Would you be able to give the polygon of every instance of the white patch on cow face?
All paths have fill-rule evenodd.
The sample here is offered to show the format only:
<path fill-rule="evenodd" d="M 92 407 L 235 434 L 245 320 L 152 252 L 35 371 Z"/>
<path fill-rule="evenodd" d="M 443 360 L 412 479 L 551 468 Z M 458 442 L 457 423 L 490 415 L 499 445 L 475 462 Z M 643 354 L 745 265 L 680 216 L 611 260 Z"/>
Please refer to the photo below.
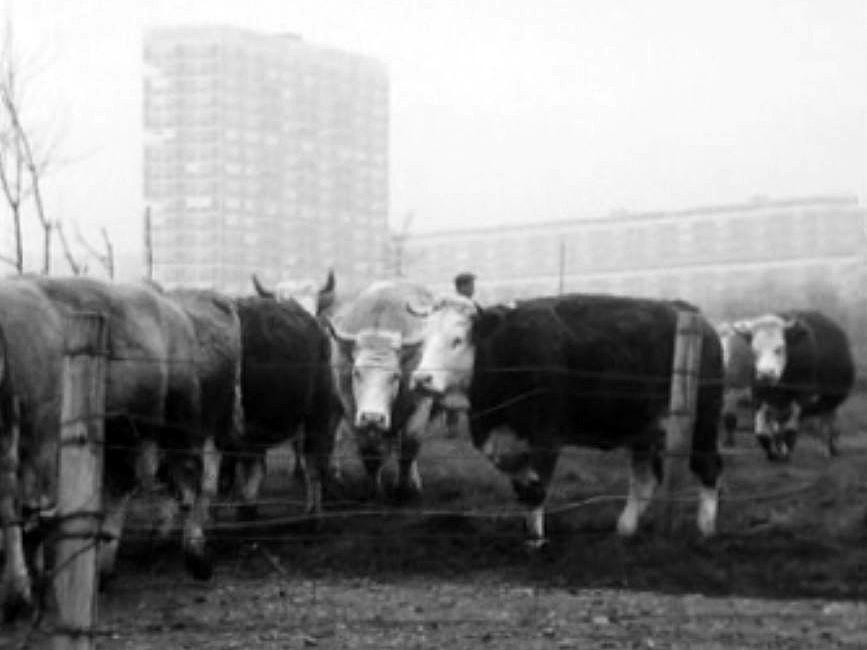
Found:
<path fill-rule="evenodd" d="M 755 361 L 756 381 L 776 384 L 781 378 L 786 365 L 785 320 L 775 316 L 768 316 L 763 318 L 755 324 L 752 333 L 751 345 Z"/>
<path fill-rule="evenodd" d="M 352 372 L 352 390 L 356 406 L 355 424 L 357 428 L 373 428 L 385 431 L 390 430 L 392 406 L 399 390 L 401 373 L 400 369 L 399 348 L 379 345 L 374 347 L 361 347 L 355 350 Z"/>
<path fill-rule="evenodd" d="M 475 356 L 475 350 L 471 337 L 472 317 L 462 310 L 446 306 L 435 311 L 429 316 L 419 364 L 412 376 L 414 388 L 442 395 L 449 392 L 465 392 L 471 380 Z"/>

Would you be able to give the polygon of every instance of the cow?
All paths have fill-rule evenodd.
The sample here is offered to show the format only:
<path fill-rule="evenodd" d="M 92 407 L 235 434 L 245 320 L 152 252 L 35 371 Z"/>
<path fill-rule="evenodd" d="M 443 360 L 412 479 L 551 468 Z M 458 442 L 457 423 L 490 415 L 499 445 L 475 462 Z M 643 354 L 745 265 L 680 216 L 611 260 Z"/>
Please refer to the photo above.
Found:
<path fill-rule="evenodd" d="M 251 277 L 254 288 L 258 296 L 269 299 L 286 301 L 291 300 L 295 301 L 309 313 L 317 317 L 322 323 L 334 311 L 336 300 L 336 282 L 334 272 L 331 268 L 327 275 L 325 283 L 319 288 L 313 280 L 292 282 L 286 281 L 278 283 L 274 290 L 266 289 L 261 283 L 256 274 Z M 294 457 L 294 468 L 293 473 L 296 479 L 306 483 L 306 471 L 304 466 L 303 441 L 303 432 L 293 442 Z M 336 456 L 333 460 L 332 473 L 335 479 L 339 478 L 340 470 Z M 335 444 L 339 442 L 341 429 L 339 427 L 336 433 Z"/>
<path fill-rule="evenodd" d="M 398 471 L 395 497 L 399 500 L 411 499 L 421 494 L 422 483 L 417 464 L 422 434 L 430 414 L 431 399 L 416 395 L 409 387 L 409 378 L 418 361 L 425 320 L 407 312 L 406 303 L 425 304 L 432 302 L 433 295 L 421 285 L 405 281 L 382 281 L 370 285 L 352 301 L 344 305 L 329 322 L 332 335 L 335 381 L 347 423 L 353 434 L 367 474 L 379 497 L 384 496 L 385 492 L 381 474 L 385 460 L 394 447 L 398 449 Z"/>
<path fill-rule="evenodd" d="M 630 484 L 626 505 L 618 520 L 617 529 L 622 536 L 633 535 L 661 477 L 661 456 L 669 399 L 678 310 L 683 307 L 670 302 L 603 295 L 570 294 L 481 309 L 467 299 L 455 296 L 439 299 L 430 312 L 419 364 L 412 376 L 413 389 L 439 399 L 455 394 L 467 397 L 470 407 L 470 430 L 473 443 L 509 478 L 518 498 L 526 508 L 527 544 L 534 549 L 544 544 L 544 501 L 561 447 L 568 445 L 606 450 L 625 446 L 631 451 Z M 700 377 L 689 467 L 701 482 L 698 527 L 704 536 L 714 535 L 718 503 L 718 481 L 722 466 L 716 440 L 722 395 L 722 356 L 718 337 L 710 324 L 701 318 Z"/>
<path fill-rule="evenodd" d="M 240 443 L 227 456 L 230 464 L 237 460 L 237 474 L 241 483 L 242 514 L 246 519 L 255 515 L 254 501 L 258 494 L 265 468 L 265 454 L 269 448 L 300 437 L 300 453 L 304 458 L 304 476 L 306 491 L 306 512 L 313 514 L 321 513 L 323 484 L 329 477 L 329 467 L 339 415 L 331 371 L 331 354 L 329 336 L 317 320 L 296 302 L 257 297 L 243 297 L 235 301 L 240 320 L 242 341 L 241 390 L 244 419 L 244 434 Z"/>
<path fill-rule="evenodd" d="M 803 418 L 815 418 L 818 422 L 820 434 L 826 437 L 827 451 L 832 457 L 838 453 L 837 442 L 840 433 L 836 423 L 836 410 L 849 396 L 854 383 L 855 371 L 851 348 L 846 332 L 834 321 L 820 312 L 812 310 L 794 310 L 770 314 L 735 322 L 734 327 L 748 342 L 752 351 L 755 370 L 753 392 L 756 405 L 755 434 L 770 461 L 788 461 L 796 444 L 798 431 Z"/>
<path fill-rule="evenodd" d="M 202 416 L 202 425 L 208 440 L 213 440 L 213 448 L 209 449 L 214 459 L 207 466 L 210 471 L 220 471 L 222 450 L 237 449 L 243 445 L 244 429 L 241 383 L 241 323 L 235 303 L 232 299 L 216 291 L 204 289 L 177 288 L 164 292 L 166 296 L 181 306 L 191 320 L 196 335 L 197 345 L 195 358 L 201 394 Z M 203 476 L 203 488 L 212 498 L 218 490 L 218 481 L 228 479 L 224 472 L 217 476 L 210 474 Z"/>
<path fill-rule="evenodd" d="M 724 371 L 724 389 L 722 423 L 725 432 L 724 445 L 730 447 L 735 446 L 735 434 L 738 422 L 738 410 L 745 405 L 752 405 L 752 389 L 755 371 L 752 351 L 747 340 L 736 331 L 733 324 L 728 322 L 718 323 L 716 327 L 722 347 Z"/>
<path fill-rule="evenodd" d="M 212 572 L 212 561 L 203 536 L 208 502 L 202 490 L 203 467 L 208 461 L 201 425 L 200 392 L 194 365 L 195 339 L 191 322 L 177 306 L 148 287 L 109 284 L 86 278 L 26 278 L 7 279 L 0 284 L 0 327 L 7 342 L 8 367 L 20 409 L 17 474 L 20 481 L 11 487 L 24 509 L 43 513 L 50 512 L 55 493 L 57 440 L 59 435 L 61 386 L 66 318 L 77 312 L 95 312 L 104 315 L 108 332 L 104 466 L 105 514 L 101 531 L 108 539 L 99 548 L 102 574 L 111 574 L 129 499 L 140 483 L 151 478 L 141 462 L 144 447 L 162 450 L 167 475 L 184 511 L 182 540 L 188 568 L 195 578 L 208 579 Z M 6 607 L 8 612 L 33 604 L 27 567 L 9 568 L 23 557 L 7 549 Z"/>

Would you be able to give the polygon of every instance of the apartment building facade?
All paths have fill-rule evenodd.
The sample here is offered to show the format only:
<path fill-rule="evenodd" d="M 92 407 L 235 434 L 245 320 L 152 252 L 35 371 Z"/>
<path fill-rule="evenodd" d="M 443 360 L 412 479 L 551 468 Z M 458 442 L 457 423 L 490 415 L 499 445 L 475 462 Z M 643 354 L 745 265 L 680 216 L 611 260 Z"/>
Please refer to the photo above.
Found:
<path fill-rule="evenodd" d="M 715 313 L 758 289 L 790 290 L 822 284 L 844 293 L 858 291 L 864 277 L 867 211 L 853 196 L 822 196 L 785 200 L 756 200 L 749 203 L 653 213 L 617 213 L 601 218 L 436 233 L 416 236 L 406 242 L 405 265 L 407 277 L 426 280 L 441 290 L 451 290 L 451 279 L 458 271 L 471 270 L 477 274 L 477 292 L 482 303 L 569 291 L 604 292 L 653 297 L 687 299 Z"/>
<path fill-rule="evenodd" d="M 327 268 L 334 267 L 344 287 L 362 286 L 384 273 L 387 245 L 388 184 L 388 78 L 384 65 L 370 58 L 306 42 L 292 34 L 271 35 L 224 27 L 186 27 L 151 30 L 145 37 L 144 121 L 145 125 L 144 195 L 151 214 L 155 279 L 168 286 L 210 287 L 233 293 L 249 293 L 251 272 L 257 272 L 266 283 L 324 278 Z"/>

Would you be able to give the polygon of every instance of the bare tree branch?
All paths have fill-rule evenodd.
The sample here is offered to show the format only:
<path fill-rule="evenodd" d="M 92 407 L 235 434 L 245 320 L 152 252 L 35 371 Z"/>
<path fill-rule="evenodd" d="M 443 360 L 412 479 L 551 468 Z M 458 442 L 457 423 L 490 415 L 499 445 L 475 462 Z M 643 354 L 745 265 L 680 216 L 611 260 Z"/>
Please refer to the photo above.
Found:
<path fill-rule="evenodd" d="M 109 277 L 113 279 L 115 270 L 114 265 L 114 252 L 112 244 L 105 227 L 101 228 L 100 232 L 105 249 L 105 253 L 99 250 L 85 238 L 81 232 L 77 222 L 74 225 L 76 239 L 89 255 L 96 259 L 103 267 Z"/>
<path fill-rule="evenodd" d="M 52 225 L 57 231 L 63 253 L 72 273 L 77 276 L 81 274 L 82 270 L 81 266 L 73 256 L 70 248 L 61 222 L 58 222 Z"/>

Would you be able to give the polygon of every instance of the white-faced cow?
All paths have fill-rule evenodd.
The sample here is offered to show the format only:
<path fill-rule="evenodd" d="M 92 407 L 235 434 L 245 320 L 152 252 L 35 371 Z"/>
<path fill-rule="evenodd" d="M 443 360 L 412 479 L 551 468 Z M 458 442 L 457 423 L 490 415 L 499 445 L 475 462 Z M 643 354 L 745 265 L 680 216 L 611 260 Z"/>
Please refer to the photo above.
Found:
<path fill-rule="evenodd" d="M 631 451 L 631 470 L 628 500 L 618 522 L 618 531 L 625 536 L 633 534 L 660 478 L 665 419 L 668 409 L 678 307 L 668 302 L 597 295 L 574 295 L 531 299 L 514 305 L 479 309 L 472 302 L 456 296 L 439 301 L 430 315 L 420 363 L 413 375 L 413 387 L 420 392 L 440 398 L 454 392 L 468 396 L 470 405 L 470 428 L 473 441 L 511 480 L 519 500 L 528 508 L 527 525 L 530 545 L 544 541 L 544 502 L 561 446 L 570 445 L 608 449 L 627 446 Z M 718 479 L 721 468 L 716 439 L 721 403 L 722 360 L 719 339 L 711 326 L 702 319 L 702 348 L 696 418 L 692 437 L 691 468 L 701 481 L 698 527 L 705 536 L 714 533 L 718 501 Z"/>
<path fill-rule="evenodd" d="M 420 397 L 409 389 L 409 378 L 418 361 L 418 354 L 424 331 L 425 319 L 410 314 L 406 307 L 408 303 L 430 305 L 433 296 L 421 285 L 403 281 L 388 281 L 373 284 L 352 301 L 341 308 L 331 322 L 335 368 L 335 380 L 346 420 L 353 431 L 366 471 L 373 481 L 378 492 L 382 496 L 381 470 L 386 456 L 395 446 L 399 451 L 396 497 L 406 498 L 418 495 L 422 487 L 416 460 L 431 404 L 430 399 Z"/>
<path fill-rule="evenodd" d="M 728 446 L 734 446 L 739 410 L 747 405 L 752 406 L 752 389 L 755 373 L 753 354 L 748 341 L 737 332 L 733 324 L 726 322 L 717 325 L 716 329 L 721 341 L 724 367 L 724 386 L 723 407 L 721 419 L 725 433 L 724 444 Z"/>
<path fill-rule="evenodd" d="M 8 613 L 33 602 L 29 574 L 21 552 L 15 549 L 23 511 L 47 512 L 51 510 L 56 490 L 56 464 L 60 419 L 61 382 L 67 315 L 79 312 L 97 312 L 105 316 L 108 333 L 104 474 L 105 515 L 102 529 L 109 539 L 100 546 L 102 571 L 112 571 L 128 499 L 143 477 L 141 461 L 143 447 L 161 449 L 165 471 L 184 513 L 182 537 L 188 568 L 196 578 L 208 578 L 212 571 L 212 561 L 205 545 L 204 529 L 208 504 L 202 489 L 203 465 L 207 464 L 206 437 L 201 425 L 200 391 L 194 362 L 196 343 L 191 322 L 179 307 L 148 287 L 109 284 L 88 278 L 17 278 L 0 281 L 0 327 L 7 342 L 6 366 L 20 406 L 20 434 L 17 441 L 17 480 L 0 487 L 0 503 L 13 494 L 18 518 L 9 524 L 8 500 L 1 514 L 8 542 L 3 586 Z M 8 442 L 8 429 L 1 432 Z"/>
<path fill-rule="evenodd" d="M 821 432 L 826 438 L 829 454 L 836 455 L 839 432 L 836 423 L 836 410 L 848 397 L 854 382 L 854 363 L 847 335 L 839 325 L 819 311 L 796 311 L 768 314 L 750 320 L 738 321 L 733 327 L 748 340 L 753 353 L 755 372 L 753 392 L 757 408 L 755 418 L 755 434 L 770 460 L 788 460 L 795 445 L 801 421 L 805 418 L 816 418 Z"/>

